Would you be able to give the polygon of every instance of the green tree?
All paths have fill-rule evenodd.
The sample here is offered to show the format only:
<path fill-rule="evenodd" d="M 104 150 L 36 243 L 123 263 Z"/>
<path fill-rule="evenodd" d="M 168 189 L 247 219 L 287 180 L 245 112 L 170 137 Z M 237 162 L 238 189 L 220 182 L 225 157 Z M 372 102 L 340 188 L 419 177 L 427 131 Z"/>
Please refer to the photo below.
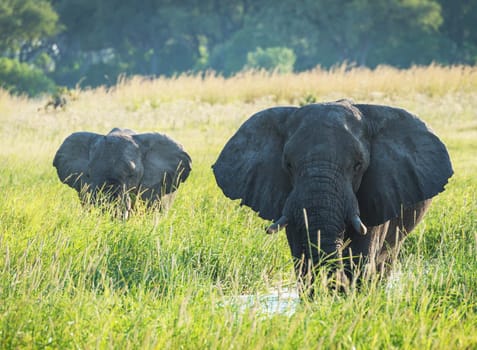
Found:
<path fill-rule="evenodd" d="M 398 54 L 401 62 L 394 61 L 393 64 L 409 64 L 409 58 L 404 55 L 410 40 L 413 47 L 415 60 L 419 61 L 420 55 L 418 51 L 424 51 L 418 47 L 428 41 L 420 41 L 415 39 L 429 37 L 437 32 L 442 20 L 439 4 L 432 0 L 391 0 L 387 1 L 359 0 L 304 0 L 300 3 L 303 7 L 302 15 L 319 33 L 320 45 L 332 52 L 331 60 L 336 62 L 355 62 L 360 65 L 368 65 L 371 61 L 373 65 L 390 60 Z M 369 56 L 379 54 L 379 62 L 371 60 Z"/>
<path fill-rule="evenodd" d="M 0 4 L 0 52 L 6 53 L 12 57 L 17 57 L 21 61 L 26 62 L 30 60 L 41 51 L 45 49 L 46 42 L 48 38 L 56 34 L 61 28 L 58 21 L 58 16 L 48 0 L 3 0 Z"/>
<path fill-rule="evenodd" d="M 254 5 L 253 11 L 243 13 L 243 25 L 223 41 L 211 48 L 210 66 L 229 74 L 241 69 L 247 61 L 247 53 L 256 51 L 258 47 L 285 47 L 291 49 L 296 55 L 295 70 L 309 69 L 317 65 L 330 66 L 344 62 L 373 66 L 383 63 L 405 66 L 414 63 L 428 63 L 435 60 L 439 51 L 438 28 L 442 21 L 439 4 L 434 0 L 392 0 L 384 2 L 369 0 L 283 0 L 279 2 L 271 0 L 263 0 Z"/>
<path fill-rule="evenodd" d="M 28 60 L 54 72 L 50 73 L 61 85 L 73 85 L 82 80 L 86 85 L 114 84 L 118 75 L 124 74 L 159 75 L 170 75 L 186 71 L 212 69 L 228 75 L 241 70 L 245 66 L 270 67 L 279 63 L 270 61 L 280 56 L 261 48 L 283 48 L 281 52 L 292 52 L 295 56 L 294 70 L 304 70 L 319 65 L 327 67 L 345 62 L 372 67 L 384 63 L 403 67 L 413 64 L 425 64 L 433 61 L 475 63 L 477 42 L 475 25 L 477 9 L 477 0 L 390 0 L 386 1 L 366 0 L 185 0 L 147 0 L 140 2 L 121 0 L 51 0 L 66 30 L 51 40 L 51 32 L 45 31 L 32 40 L 37 43 L 54 43 L 58 49 L 52 65 L 46 56 Z M 13 4 L 30 3 L 34 0 L 7 0 L 0 6 L 10 9 Z M 11 35 L 3 35 L 4 41 L 10 40 Z M 4 14 L 3 20 L 6 24 L 10 19 Z"/>
<path fill-rule="evenodd" d="M 47 72 L 54 70 L 55 66 L 53 58 L 56 47 L 52 39 L 61 29 L 58 16 L 48 0 L 3 0 L 0 4 L 0 57 L 0 73 L 0 86 L 13 93 L 26 93 L 32 96 L 45 91 L 54 91 L 54 82 L 46 76 Z"/>
<path fill-rule="evenodd" d="M 66 27 L 64 45 L 65 51 L 62 57 L 62 65 L 71 67 L 58 73 L 58 80 L 73 79 L 70 73 L 72 68 L 76 71 L 75 80 L 85 78 L 84 83 L 92 85 L 93 79 L 88 72 L 95 71 L 95 77 L 107 75 L 97 73 L 103 69 L 108 76 L 108 81 L 104 80 L 103 83 L 115 83 L 117 74 L 139 74 L 156 76 L 162 74 L 171 74 L 194 69 L 204 64 L 204 56 L 207 57 L 205 30 L 200 18 L 202 2 L 190 0 L 180 2 L 165 0 L 152 0 L 140 2 L 134 2 L 122 0 L 104 0 L 100 2 L 88 0 L 56 0 L 55 5 Z"/>
<path fill-rule="evenodd" d="M 446 55 L 447 62 L 456 62 L 469 64 L 473 64 L 477 63 L 477 0 L 438 0 L 442 8 L 443 23 L 440 29 L 444 43 L 442 52 Z"/>

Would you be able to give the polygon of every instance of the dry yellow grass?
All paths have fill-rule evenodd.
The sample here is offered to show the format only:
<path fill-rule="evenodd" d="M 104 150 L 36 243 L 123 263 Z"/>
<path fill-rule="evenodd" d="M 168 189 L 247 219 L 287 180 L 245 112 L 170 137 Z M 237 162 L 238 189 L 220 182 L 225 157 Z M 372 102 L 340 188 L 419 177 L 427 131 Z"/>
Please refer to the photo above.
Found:
<path fill-rule="evenodd" d="M 249 71 L 240 73 L 227 79 L 212 72 L 201 74 L 183 74 L 173 78 L 161 78 L 150 80 L 139 77 L 121 79 L 110 92 L 119 100 L 143 100 L 153 102 L 161 102 L 180 99 L 189 99 L 212 103 L 236 101 L 250 102 L 263 97 L 269 97 L 278 103 L 295 102 L 310 94 L 319 99 L 345 95 L 359 98 L 373 96 L 377 98 L 384 96 L 419 94 L 438 96 L 457 91 L 466 92 L 477 91 L 477 68 L 468 66 L 457 66 L 447 67 L 435 65 L 400 70 L 389 66 L 380 66 L 375 69 L 361 68 L 353 68 L 344 65 L 328 70 L 317 68 L 313 70 L 295 74 L 279 74 L 262 71 Z M 102 93 L 109 93 L 104 88 Z"/>
<path fill-rule="evenodd" d="M 157 109 L 163 103 L 180 100 L 188 100 L 213 104 L 219 103 L 242 102 L 250 103 L 264 98 L 278 104 L 287 103 L 301 104 L 308 97 L 314 97 L 317 101 L 351 97 L 359 100 L 363 99 L 381 101 L 398 97 L 402 98 L 419 95 L 434 97 L 446 96 L 450 93 L 475 93 L 477 89 L 477 68 L 472 66 L 418 66 L 403 70 L 387 66 L 380 66 L 374 69 L 342 65 L 328 70 L 318 68 L 300 73 L 280 74 L 263 71 L 247 71 L 239 73 L 230 78 L 226 78 L 213 72 L 194 74 L 182 74 L 171 78 L 161 77 L 153 79 L 138 76 L 127 78 L 122 76 L 112 88 L 101 87 L 79 91 L 75 91 L 76 98 L 95 105 L 106 98 L 115 104 L 120 103 L 133 112 L 145 104 Z M 0 111 L 3 112 L 14 104 L 16 99 L 0 89 Z"/>
<path fill-rule="evenodd" d="M 184 74 L 169 78 L 148 79 L 143 77 L 122 78 L 111 88 L 102 87 L 75 91 L 75 99 L 69 102 L 65 111 L 41 110 L 48 98 L 31 99 L 11 96 L 0 89 L 0 121 L 4 143 L 14 143 L 26 153 L 36 139 L 57 144 L 69 133 L 79 130 L 88 130 L 105 133 L 113 127 L 126 127 L 141 131 L 155 130 L 165 132 L 184 141 L 184 146 L 203 152 L 210 149 L 217 150 L 245 119 L 259 110 L 276 105 L 291 104 L 296 105 L 314 101 L 319 102 L 348 98 L 358 103 L 376 103 L 403 107 L 415 113 L 430 124 L 444 139 L 449 133 L 460 132 L 460 139 L 474 139 L 477 134 L 477 67 L 465 66 L 446 67 L 435 65 L 401 70 L 383 65 L 374 69 L 350 67 L 344 65 L 328 70 L 317 68 L 310 71 L 294 74 L 279 74 L 256 71 L 243 72 L 229 78 L 225 78 L 212 72 L 201 74 Z M 4 148 L 1 152 L 18 152 L 19 148 Z"/>

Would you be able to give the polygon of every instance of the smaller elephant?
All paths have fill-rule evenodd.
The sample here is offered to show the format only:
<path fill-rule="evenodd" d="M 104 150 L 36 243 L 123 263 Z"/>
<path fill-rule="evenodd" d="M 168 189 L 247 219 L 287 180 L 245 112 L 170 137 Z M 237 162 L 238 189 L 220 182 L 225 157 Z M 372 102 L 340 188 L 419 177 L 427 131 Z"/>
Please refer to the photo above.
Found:
<path fill-rule="evenodd" d="M 108 202 L 118 201 L 123 204 L 124 215 L 127 219 L 135 198 L 140 198 L 150 205 L 156 204 L 161 208 L 167 203 L 172 203 L 174 193 L 182 182 L 186 180 L 191 170 L 191 158 L 184 150 L 182 146 L 164 134 L 156 133 L 150 133 L 138 134 L 131 130 L 115 128 L 106 135 L 102 135 L 90 132 L 75 132 L 66 138 L 56 153 L 53 164 L 61 181 L 77 191 L 83 203 L 97 203 L 101 199 L 106 198 Z"/>

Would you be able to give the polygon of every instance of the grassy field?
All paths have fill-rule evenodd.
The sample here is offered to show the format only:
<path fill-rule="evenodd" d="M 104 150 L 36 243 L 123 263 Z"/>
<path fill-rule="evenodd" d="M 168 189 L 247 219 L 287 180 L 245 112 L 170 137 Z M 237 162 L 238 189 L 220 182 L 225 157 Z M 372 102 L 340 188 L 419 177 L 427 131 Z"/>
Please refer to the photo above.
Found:
<path fill-rule="evenodd" d="M 331 71 L 316 70 L 294 75 L 271 75 L 259 72 L 247 73 L 228 79 L 211 74 L 152 80 L 135 78 L 121 81 L 114 88 L 77 91 L 64 111 L 41 110 L 47 99 L 32 100 L 0 94 L 0 349 L 30 348 L 201 349 L 477 349 L 477 69 L 470 67 L 446 67 L 430 66 L 401 71 L 385 67 L 374 70 L 338 68 Z M 224 197 L 216 185 L 210 168 L 224 144 L 246 118 L 257 111 L 270 106 L 328 101 L 347 97 L 357 102 L 386 104 L 403 107 L 417 114 L 431 126 L 448 147 L 456 171 L 445 192 L 436 198 L 425 220 L 408 238 L 391 280 L 367 284 L 360 292 L 339 296 L 323 288 L 314 302 L 301 304 L 287 312 L 268 313 L 258 300 L 245 308 L 236 297 L 243 295 L 263 296 L 270 292 L 294 287 L 292 264 L 284 233 L 270 237 L 263 232 L 266 223 L 249 210 Z M 193 170 L 189 179 L 179 190 L 174 206 L 167 213 L 141 212 L 126 222 L 114 220 L 97 210 L 84 211 L 74 191 L 60 183 L 52 166 L 53 156 L 64 138 L 74 131 L 83 130 L 106 133 L 114 127 L 127 127 L 139 131 L 158 131 L 166 133 L 182 143 L 193 159 Z"/>

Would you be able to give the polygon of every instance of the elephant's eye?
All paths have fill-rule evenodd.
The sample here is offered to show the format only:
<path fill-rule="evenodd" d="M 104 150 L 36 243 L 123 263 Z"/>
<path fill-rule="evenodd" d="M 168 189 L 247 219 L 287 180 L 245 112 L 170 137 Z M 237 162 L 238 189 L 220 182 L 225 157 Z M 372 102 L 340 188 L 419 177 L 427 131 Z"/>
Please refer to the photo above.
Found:
<path fill-rule="evenodd" d="M 359 162 L 356 162 L 353 168 L 355 172 L 359 172 L 362 168 L 362 161 L 357 161 Z"/>

